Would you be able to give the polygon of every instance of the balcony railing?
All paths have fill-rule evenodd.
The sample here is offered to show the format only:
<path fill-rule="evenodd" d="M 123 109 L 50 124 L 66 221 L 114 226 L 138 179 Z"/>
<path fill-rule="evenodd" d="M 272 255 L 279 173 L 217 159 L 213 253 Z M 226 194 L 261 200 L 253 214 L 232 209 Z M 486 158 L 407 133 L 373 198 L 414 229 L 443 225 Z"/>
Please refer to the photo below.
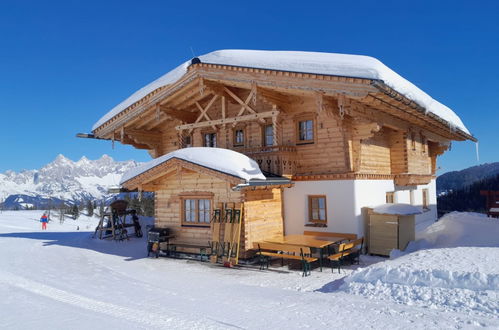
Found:
<path fill-rule="evenodd" d="M 261 147 L 256 147 L 246 148 L 238 151 L 255 160 L 259 165 L 261 170 L 275 174 L 285 176 L 291 176 L 295 173 L 296 167 L 296 147 L 292 146 L 265 146 Z"/>

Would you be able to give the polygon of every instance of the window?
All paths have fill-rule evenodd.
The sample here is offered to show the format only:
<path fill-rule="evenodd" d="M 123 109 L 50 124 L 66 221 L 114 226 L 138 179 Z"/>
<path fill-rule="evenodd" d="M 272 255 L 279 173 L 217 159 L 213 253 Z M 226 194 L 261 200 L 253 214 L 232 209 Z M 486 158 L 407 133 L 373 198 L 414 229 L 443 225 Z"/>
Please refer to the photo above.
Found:
<path fill-rule="evenodd" d="M 272 146 L 274 142 L 273 125 L 269 124 L 271 125 L 265 125 L 264 128 L 264 146 Z"/>
<path fill-rule="evenodd" d="M 216 139 L 216 133 L 208 133 L 204 134 L 204 146 L 207 147 L 215 147 L 217 146 Z"/>
<path fill-rule="evenodd" d="M 313 120 L 304 120 L 298 122 L 298 141 L 302 143 L 309 143 L 313 142 L 314 137 L 313 126 Z"/>
<path fill-rule="evenodd" d="M 188 135 L 183 137 L 183 146 L 181 147 L 185 148 L 192 147 L 192 139 L 190 135 Z"/>
<path fill-rule="evenodd" d="M 422 203 L 423 209 L 428 210 L 429 208 L 429 193 L 428 189 L 423 189 L 422 192 Z"/>
<path fill-rule="evenodd" d="M 416 134 L 413 132 L 411 132 L 411 148 L 414 152 L 416 149 Z"/>
<path fill-rule="evenodd" d="M 237 129 L 235 130 L 234 131 L 234 146 L 243 146 L 244 144 L 244 130 L 242 129 Z"/>
<path fill-rule="evenodd" d="M 386 195 L 386 203 L 392 204 L 395 203 L 395 193 L 393 192 L 387 192 Z"/>
<path fill-rule="evenodd" d="M 309 221 L 312 222 L 326 222 L 327 220 L 327 214 L 326 216 L 327 211 L 326 206 L 326 196 L 317 196 L 313 195 L 315 196 L 310 196 L 308 197 L 309 207 Z"/>
<path fill-rule="evenodd" d="M 203 198 L 186 198 L 182 200 L 182 225 L 209 225 L 210 221 L 211 207 L 211 199 Z"/>

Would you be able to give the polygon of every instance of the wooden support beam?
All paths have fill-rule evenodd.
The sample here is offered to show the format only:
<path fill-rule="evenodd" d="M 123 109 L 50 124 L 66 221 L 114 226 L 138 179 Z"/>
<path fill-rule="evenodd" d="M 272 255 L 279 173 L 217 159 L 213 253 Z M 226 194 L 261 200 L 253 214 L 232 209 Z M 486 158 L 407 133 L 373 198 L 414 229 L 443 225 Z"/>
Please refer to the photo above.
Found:
<path fill-rule="evenodd" d="M 258 96 L 265 102 L 271 105 L 275 104 L 282 110 L 286 111 L 290 108 L 291 104 L 290 98 L 291 96 L 258 86 L 257 89 Z"/>
<path fill-rule="evenodd" d="M 221 98 L 221 105 L 222 115 L 222 119 L 225 119 L 226 117 L 227 105 L 226 98 L 227 97 L 223 96 Z M 225 124 L 223 126 L 225 129 Z"/>
<path fill-rule="evenodd" d="M 245 109 L 251 113 L 255 113 L 257 112 L 248 105 L 252 97 L 252 92 L 249 94 L 245 101 L 243 101 L 232 91 L 229 88 L 225 87 L 224 86 L 224 91 L 229 95 L 238 103 L 242 106 L 241 110 L 239 111 L 238 116 L 242 115 L 244 112 Z"/>
<path fill-rule="evenodd" d="M 318 91 L 316 92 L 315 92 L 316 110 L 317 114 L 321 114 L 324 108 L 324 93 Z"/>
<path fill-rule="evenodd" d="M 171 117 L 180 120 L 184 122 L 191 122 L 195 121 L 198 116 L 196 113 L 188 111 L 182 110 L 174 109 L 165 105 L 161 105 L 160 107 L 162 112 Z"/>
<path fill-rule="evenodd" d="M 279 114 L 279 111 L 270 111 L 245 115 L 237 117 L 233 117 L 222 119 L 212 120 L 203 122 L 199 122 L 190 124 L 179 125 L 175 127 L 178 130 L 182 130 L 187 129 L 192 130 L 196 128 L 206 127 L 211 126 L 225 124 L 229 124 L 257 120 L 265 118 L 270 118 Z"/>
<path fill-rule="evenodd" d="M 195 103 L 197 107 L 201 113 L 197 119 L 195 120 L 194 124 L 200 122 L 203 117 L 204 117 L 209 121 L 211 121 L 210 117 L 208 116 L 207 112 L 213 104 L 218 97 L 218 96 L 216 93 L 208 103 L 204 109 L 198 102 Z M 216 127 L 213 125 L 208 125 L 211 126 L 216 130 Z M 191 128 L 189 131 L 189 135 L 192 131 L 192 130 Z"/>

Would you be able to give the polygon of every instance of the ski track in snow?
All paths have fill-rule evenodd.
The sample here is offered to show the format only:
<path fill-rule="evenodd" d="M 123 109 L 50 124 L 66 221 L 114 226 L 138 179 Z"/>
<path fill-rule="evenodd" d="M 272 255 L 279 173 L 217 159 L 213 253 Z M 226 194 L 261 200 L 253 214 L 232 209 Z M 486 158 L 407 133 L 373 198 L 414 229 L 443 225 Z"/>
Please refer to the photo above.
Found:
<path fill-rule="evenodd" d="M 170 311 L 169 314 L 164 311 L 160 314 L 148 311 L 133 309 L 122 306 L 93 299 L 49 286 L 36 281 L 31 280 L 4 271 L 0 271 L 0 284 L 3 284 L 20 288 L 26 291 L 58 301 L 92 311 L 102 313 L 113 317 L 130 321 L 150 327 L 161 328 L 169 328 L 176 327 L 194 329 L 214 329 L 219 328 L 218 323 L 226 327 L 232 325 L 210 318 L 210 320 L 196 321 L 190 320 L 180 315 L 174 315 Z"/>
<path fill-rule="evenodd" d="M 91 238 L 92 231 L 75 231 L 76 225 L 91 224 L 97 220 L 84 218 L 60 224 L 56 222 L 49 225 L 49 231 L 41 231 L 37 221 L 38 211 L 11 211 L 0 215 L 0 314 L 0 328 L 17 329 L 45 328 L 58 329 L 104 329 L 115 328 L 148 329 L 221 329 L 234 328 L 257 329 L 328 329 L 332 328 L 367 329 L 414 329 L 499 328 L 498 305 L 499 293 L 497 283 L 484 275 L 497 274 L 496 255 L 493 250 L 468 249 L 432 250 L 422 251 L 430 256 L 416 254 L 391 261 L 377 257 L 363 256 L 360 267 L 346 266 L 342 274 L 333 273 L 327 268 L 322 272 L 313 269 L 311 276 L 303 278 L 300 271 L 276 267 L 264 272 L 250 266 L 230 269 L 199 262 L 166 258 L 152 259 L 144 257 L 145 237 L 124 242 L 103 241 Z M 438 264 L 446 273 L 421 272 L 422 268 L 432 270 Z M 446 281 L 453 280 L 454 286 L 437 286 L 439 278 Z M 479 272 L 484 278 L 465 275 L 464 269 L 472 274 Z M 458 262 L 455 255 L 467 257 L 463 262 Z M 478 291 L 467 290 L 473 284 Z M 341 290 L 342 283 L 349 286 Z"/>

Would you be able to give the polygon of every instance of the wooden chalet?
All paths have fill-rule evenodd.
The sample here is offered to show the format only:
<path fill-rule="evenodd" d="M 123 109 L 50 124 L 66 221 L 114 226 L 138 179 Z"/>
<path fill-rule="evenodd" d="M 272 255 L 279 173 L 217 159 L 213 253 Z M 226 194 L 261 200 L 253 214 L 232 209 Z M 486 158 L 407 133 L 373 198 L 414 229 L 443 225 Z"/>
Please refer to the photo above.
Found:
<path fill-rule="evenodd" d="M 243 235 L 244 249 L 250 249 L 254 241 L 285 234 L 301 234 L 307 230 L 335 233 L 351 233 L 363 236 L 367 229 L 362 208 L 387 203 L 408 203 L 419 206 L 425 211 L 416 217 L 416 226 L 422 228 L 436 219 L 435 173 L 437 168 L 437 157 L 448 149 L 451 141 L 475 140 L 452 111 L 435 101 L 440 107 L 434 111 L 423 102 L 404 96 L 407 85 L 433 101 L 430 97 L 375 59 L 351 55 L 255 51 L 220 51 L 192 59 L 134 94 L 97 122 L 90 137 L 115 141 L 147 150 L 154 159 L 183 148 L 196 147 L 212 147 L 229 149 L 253 159 L 269 179 L 268 184 L 255 184 L 197 164 L 173 158 L 122 183 L 125 188 L 156 192 L 156 225 L 171 227 L 179 236 L 195 240 L 207 240 L 211 235 L 206 216 L 217 203 L 244 203 Z M 359 63 L 360 69 L 348 72 L 335 64 L 337 60 L 349 60 L 349 65 Z M 395 77 L 391 82 L 371 75 L 374 67 Z M 185 206 L 191 203 L 195 209 L 194 221 L 186 218 Z"/>

